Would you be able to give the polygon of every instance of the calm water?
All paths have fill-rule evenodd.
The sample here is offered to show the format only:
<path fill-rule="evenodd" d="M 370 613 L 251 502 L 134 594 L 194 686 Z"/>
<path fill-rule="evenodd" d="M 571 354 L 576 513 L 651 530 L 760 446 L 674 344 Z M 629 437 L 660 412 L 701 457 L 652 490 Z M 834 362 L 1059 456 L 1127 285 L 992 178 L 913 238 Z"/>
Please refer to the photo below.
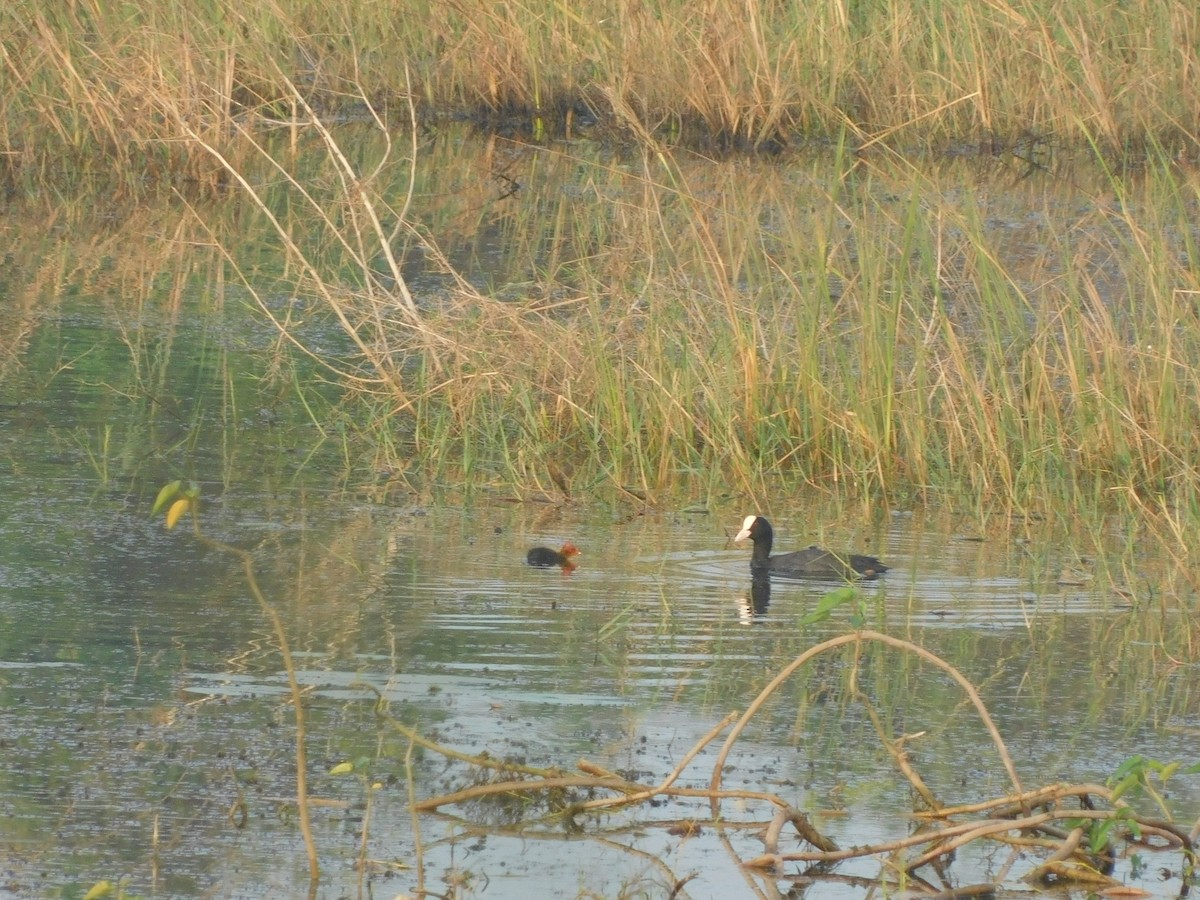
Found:
<path fill-rule="evenodd" d="M 300 522 L 255 521 L 261 499 L 247 492 L 205 512 L 230 540 L 258 548 L 273 596 L 287 617 L 312 712 L 310 748 L 314 796 L 337 801 L 315 813 L 329 898 L 353 893 L 363 794 L 358 779 L 323 775 L 340 761 L 360 759 L 384 786 L 374 794 L 367 855 L 378 862 L 373 897 L 411 890 L 415 849 L 406 807 L 405 739 L 376 725 L 364 682 L 386 697 L 392 714 L 452 748 L 570 769 L 581 757 L 656 784 L 727 711 L 742 708 L 781 667 L 813 643 L 847 627 L 844 614 L 814 630 L 797 624 L 823 593 L 816 585 L 777 583 L 765 612 L 746 615 L 746 553 L 723 548 L 724 534 L 738 518 L 663 513 L 620 522 L 607 511 L 480 502 L 436 507 L 309 496 Z M 291 735 L 285 685 L 265 626 L 232 567 L 196 548 L 187 533 L 164 533 L 146 518 L 146 504 L 101 494 L 80 502 L 43 495 L 14 501 L 30 484 L 5 478 L 5 548 L 4 577 L 3 704 L 5 876 L 16 895 L 38 896 L 128 874 L 136 891 L 161 896 L 293 896 L 304 884 L 302 850 L 284 799 L 291 793 Z M 1194 756 L 1193 671 L 1128 673 L 1132 660 L 1104 660 L 1107 635 L 1131 614 L 1104 597 L 1031 580 L 1021 554 L 1000 544 L 935 540 L 903 516 L 861 535 L 897 567 L 884 581 L 864 588 L 875 627 L 920 641 L 958 665 L 982 688 L 1028 786 L 1059 779 L 1099 780 L 1134 751 L 1165 760 Z M 727 846 L 712 827 L 685 841 L 657 827 L 623 831 L 637 815 L 605 817 L 573 836 L 551 823 L 517 834 L 502 811 L 483 807 L 424 817 L 426 883 L 440 890 L 461 877 L 481 896 L 615 894 L 634 879 L 662 897 L 671 871 L 699 898 L 748 891 L 733 853 L 755 856 L 762 847 L 751 834 L 734 833 Z M 843 845 L 906 834 L 910 792 L 894 776 L 859 708 L 838 695 L 847 657 L 833 654 L 763 712 L 733 753 L 727 785 L 774 791 L 809 810 L 846 810 L 817 820 Z M 893 654 L 867 654 L 864 677 L 898 733 L 930 729 L 914 746 L 922 773 L 944 798 L 972 799 L 1005 791 L 1003 772 L 976 720 L 946 680 Z M 564 536 L 586 548 L 580 569 L 571 577 L 522 565 L 525 547 Z M 426 753 L 414 772 L 419 795 L 449 792 L 467 784 L 463 768 Z M 954 867 L 965 881 L 989 876 L 1003 860 L 967 853 Z M 703 804 L 678 801 L 646 813 L 665 821 L 706 816 Z M 1171 799 L 1189 815 L 1198 808 L 1195 786 L 1180 778 Z M 712 773 L 711 750 L 688 769 L 682 782 L 703 787 Z M 733 821 L 762 819 L 764 811 L 735 802 L 725 812 Z M 821 896 L 860 896 L 863 889 L 840 882 L 822 885 Z M 233 828 L 228 813 L 239 796 L 248 803 L 245 827 Z M 838 871 L 870 878 L 879 863 L 860 861 Z M 66 481 L 42 487 L 65 492 L 86 486 Z"/>
<path fill-rule="evenodd" d="M 755 828 L 713 828 L 705 802 L 680 800 L 582 821 L 577 834 L 553 818 L 520 830 L 514 810 L 536 819 L 543 808 L 481 803 L 420 818 L 420 848 L 408 810 L 407 740 L 374 716 L 376 691 L 393 717 L 456 750 L 571 770 L 581 758 L 654 785 L 729 711 L 743 709 L 783 666 L 817 642 L 852 628 L 849 607 L 816 625 L 802 625 L 830 585 L 776 582 L 769 599 L 751 597 L 746 550 L 726 545 L 747 509 L 730 500 L 654 510 L 524 501 L 506 493 L 342 477 L 342 454 L 280 390 L 258 380 L 274 336 L 227 285 L 187 277 L 190 250 L 177 250 L 178 280 L 165 276 L 135 305 L 116 260 L 130 256 L 127 233 L 109 223 L 21 229 L 8 222 L 13 248 L 1 298 L 6 345 L 0 401 L 0 884 L 11 897 L 80 896 L 98 880 L 128 878 L 131 893 L 161 897 L 295 897 L 307 893 L 305 854 L 287 798 L 294 792 L 292 718 L 275 643 L 234 559 L 200 546 L 184 528 L 168 534 L 148 513 L 159 484 L 182 475 L 203 484 L 205 533 L 254 552 L 266 592 L 285 617 L 310 710 L 309 764 L 324 878 L 315 895 L 391 897 L 417 889 L 477 897 L 669 896 L 678 878 L 691 898 L 767 895 L 805 887 L 749 874 L 738 863 L 762 852 Z M 947 516 L 791 502 L 770 510 L 780 550 L 818 542 L 882 556 L 895 570 L 861 589 L 867 626 L 921 643 L 959 668 L 981 689 L 1027 788 L 1057 781 L 1102 781 L 1129 755 L 1195 762 L 1200 711 L 1195 660 L 1166 660 L 1155 639 L 1174 626 L 1168 609 L 1129 606 L 1109 573 L 1120 570 L 1143 597 L 1173 577 L 1169 565 L 1128 542 L 1126 523 L 1110 524 L 1116 565 L 1088 559 L 1063 523 L 1005 523 L 985 531 Z M 822 656 L 769 701 L 734 747 L 724 786 L 774 792 L 813 814 L 816 826 L 845 847 L 907 835 L 912 801 L 860 706 L 846 695 L 851 656 L 839 651 Z M 985 732 L 954 684 L 914 658 L 868 646 L 857 677 L 893 735 L 925 733 L 908 744 L 920 773 L 947 804 L 998 796 L 1010 787 Z M 955 883 L 1018 878 L 1028 864 L 988 844 L 961 850 L 948 876 Z M 470 785 L 473 772 L 432 752 L 417 752 L 411 778 L 420 798 Z M 812 897 L 867 897 L 883 862 L 849 862 L 810 889 Z M 523 565 L 527 547 L 570 539 L 584 551 L 570 577 Z M 1179 857 L 1165 853 L 1135 878 L 1126 860 L 1118 873 L 1154 895 L 1176 895 Z M 1170 783 L 1171 806 L 1184 822 L 1200 814 L 1200 785 L 1183 776 Z M 680 785 L 707 787 L 720 738 L 685 770 Z M 769 820 L 767 807 L 728 801 L 722 811 L 732 825 Z M 351 759 L 379 788 L 373 791 L 364 851 L 365 781 L 328 770 Z M 55 255 L 85 262 L 47 282 L 39 263 Z M 669 834 L 668 826 L 694 817 L 703 829 L 689 839 Z M 155 234 L 179 211 L 149 212 Z"/>

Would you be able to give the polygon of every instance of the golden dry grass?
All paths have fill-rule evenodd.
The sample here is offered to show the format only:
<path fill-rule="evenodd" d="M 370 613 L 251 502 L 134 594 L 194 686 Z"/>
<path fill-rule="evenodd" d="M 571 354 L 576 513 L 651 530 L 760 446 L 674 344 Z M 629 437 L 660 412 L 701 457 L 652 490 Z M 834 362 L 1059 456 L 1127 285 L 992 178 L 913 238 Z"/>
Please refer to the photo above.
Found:
<path fill-rule="evenodd" d="M 652 136 L 691 146 L 782 146 L 849 133 L 858 145 L 914 149 L 972 144 L 1029 152 L 1043 140 L 1122 154 L 1150 142 L 1193 154 L 1200 104 L 1200 15 L 1194 5 L 1177 0 L 1147 8 L 1081 0 L 1065 6 L 1017 2 L 906 5 L 838 2 L 811 7 L 749 0 L 744 3 L 572 3 L 392 2 L 366 5 L 348 0 L 309 4 L 282 0 L 250 7 L 219 0 L 198 4 L 107 5 L 92 0 L 60 7 L 19 0 L 0 10 L 5 89 L 0 94 L 0 144 L 11 177 L 67 177 L 67 169 L 116 176 L 130 190 L 177 179 L 209 182 L 216 171 L 180 125 L 223 147 L 237 122 L 287 120 L 297 113 L 291 82 L 321 111 L 362 113 L 365 101 L 402 111 L 411 97 L 421 113 L 515 116 L 534 135 L 571 129 L 581 115 L 592 115 L 627 136 Z"/>

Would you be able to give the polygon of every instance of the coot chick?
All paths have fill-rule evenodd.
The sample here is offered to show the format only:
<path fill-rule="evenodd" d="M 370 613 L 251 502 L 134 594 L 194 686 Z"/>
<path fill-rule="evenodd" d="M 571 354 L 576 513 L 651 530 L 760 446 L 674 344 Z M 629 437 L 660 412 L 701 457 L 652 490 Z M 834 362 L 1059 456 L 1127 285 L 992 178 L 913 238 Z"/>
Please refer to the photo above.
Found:
<path fill-rule="evenodd" d="M 534 547 L 528 551 L 526 559 L 528 565 L 538 567 L 549 567 L 560 566 L 566 574 L 578 567 L 570 558 L 581 553 L 572 543 L 566 542 L 559 551 L 546 547 Z"/>
<path fill-rule="evenodd" d="M 751 561 L 751 573 L 768 573 L 786 577 L 804 577 L 835 578 L 847 580 L 856 578 L 873 579 L 891 568 L 874 557 L 854 554 L 837 554 L 814 545 L 803 550 L 772 556 L 773 530 L 768 520 L 761 516 L 751 515 L 746 517 L 739 532 L 734 539 L 735 543 L 748 538 L 754 543 Z"/>

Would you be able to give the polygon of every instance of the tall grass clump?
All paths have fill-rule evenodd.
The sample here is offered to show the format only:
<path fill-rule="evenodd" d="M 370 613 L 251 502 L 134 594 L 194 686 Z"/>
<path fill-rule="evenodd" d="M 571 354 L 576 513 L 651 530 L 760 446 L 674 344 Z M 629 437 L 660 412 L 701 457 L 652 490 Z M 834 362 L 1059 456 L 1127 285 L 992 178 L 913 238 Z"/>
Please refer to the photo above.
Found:
<path fill-rule="evenodd" d="M 0 9 L 0 45 L 6 77 L 0 90 L 0 146 L 10 179 L 116 178 L 131 191 L 174 180 L 210 184 L 219 170 L 185 135 L 181 122 L 228 155 L 239 144 L 233 122 L 263 127 L 293 121 L 299 113 L 290 85 L 327 116 L 367 116 L 367 105 L 406 120 L 410 101 L 423 119 L 451 112 L 541 137 L 598 122 L 612 135 L 643 135 L 692 147 L 785 148 L 847 132 L 860 147 L 883 145 L 904 150 L 976 144 L 1028 156 L 1044 146 L 1100 144 L 1108 154 L 1140 153 L 1156 143 L 1193 156 L 1200 104 L 1200 12 L 1183 0 L 1145 7 L 1080 0 L 1065 4 L 955 2 L 915 5 L 837 2 L 812 6 L 763 2 L 574 3 L 549 5 L 516 0 L 432 4 L 403 0 L 369 4 L 332 0 L 317 5 L 288 0 L 249 5 L 223 0 L 113 5 L 91 1 L 62 5 L 16 0 Z"/>
<path fill-rule="evenodd" d="M 902 160 L 864 159 L 846 151 L 800 159 L 786 167 L 674 157 L 662 149 L 618 157 L 490 145 L 424 162 L 426 148 L 354 132 L 355 153 L 343 153 L 332 130 L 323 139 L 338 172 L 278 188 L 291 198 L 260 196 L 263 210 L 294 204 L 284 247 L 297 260 L 301 288 L 344 329 L 349 339 L 347 359 L 331 370 L 367 407 L 347 399 L 348 425 L 373 448 L 371 462 L 440 479 L 491 481 L 549 491 L 629 492 L 643 498 L 731 490 L 759 496 L 803 487 L 916 502 L 930 497 L 1031 512 L 1121 504 L 1170 516 L 1197 508 L 1196 434 L 1200 339 L 1189 215 L 1194 189 L 1163 147 L 1138 178 L 1097 170 L 1067 187 L 1054 177 L 1030 178 L 1023 169 L 981 171 L 968 161 L 919 173 Z M 286 156 L 270 163 L 289 179 Z"/>
<path fill-rule="evenodd" d="M 1166 513 L 1196 506 L 1195 439 L 1197 345 L 1191 216 L 1196 186 L 1177 164 L 1196 133 L 1196 10 L 1178 2 L 1143 11 L 1086 2 L 1067 7 L 827 5 L 811 10 L 779 4 L 581 6 L 346 4 L 298 7 L 282 0 L 249 11 L 217 0 L 200 7 L 9 4 L 0 14 L 8 78 L 0 118 L 9 175 L 32 187 L 62 169 L 129 179 L 124 186 L 195 181 L 250 196 L 288 266 L 289 289 L 329 318 L 346 342 L 335 351 L 298 332 L 253 279 L 244 236 L 213 222 L 212 234 L 285 337 L 374 414 L 347 418 L 383 457 L 444 477 L 484 475 L 563 491 L 604 484 L 646 496 L 701 483 L 761 494 L 785 483 L 910 498 L 946 492 L 1030 509 L 1052 501 L 1127 502 Z M 577 143 L 539 149 L 494 139 L 475 156 L 453 149 L 424 116 L 448 108 L 537 118 L 597 116 L 632 139 L 627 144 Z M 1083 163 L 1046 170 L 1028 153 L 917 166 L 897 150 L 1021 136 L 1026 149 L 1074 139 Z M 793 146 L 786 164 L 692 158 L 669 145 Z M 342 131 L 327 124 L 349 110 L 367 124 Z M 816 134 L 830 139 L 816 155 L 795 139 Z M 281 141 L 261 126 L 286 123 Z"/>

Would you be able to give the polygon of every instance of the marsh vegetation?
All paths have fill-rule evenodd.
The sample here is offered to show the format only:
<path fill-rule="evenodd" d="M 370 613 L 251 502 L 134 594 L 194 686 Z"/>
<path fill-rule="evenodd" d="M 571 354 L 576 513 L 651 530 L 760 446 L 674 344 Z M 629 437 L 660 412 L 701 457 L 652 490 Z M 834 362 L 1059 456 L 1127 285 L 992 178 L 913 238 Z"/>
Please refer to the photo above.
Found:
<path fill-rule="evenodd" d="M 671 793 L 677 762 L 616 774 L 607 758 L 568 778 L 554 754 L 614 737 L 632 759 L 636 728 L 615 715 L 587 739 L 540 747 L 536 767 L 464 753 L 424 735 L 455 718 L 399 678 L 433 644 L 430 691 L 451 682 L 465 652 L 446 635 L 481 630 L 494 603 L 521 629 L 555 631 L 553 674 L 593 717 L 609 696 L 636 696 L 657 714 L 683 696 L 702 735 L 799 658 L 803 676 L 752 729 L 763 747 L 806 747 L 810 773 L 838 753 L 831 723 L 878 748 L 931 810 L 944 804 L 904 751 L 907 716 L 932 720 L 938 775 L 952 785 L 962 696 L 949 697 L 925 638 L 956 666 L 978 661 L 972 641 L 929 637 L 946 609 L 970 609 L 968 583 L 931 582 L 920 568 L 944 558 L 895 523 L 945 515 L 938 532 L 1003 544 L 1036 598 L 1088 585 L 1045 619 L 1011 583 L 987 582 L 1016 612 L 979 617 L 1016 630 L 973 675 L 983 696 L 1026 654 L 1029 689 L 1001 695 L 1045 720 L 1023 751 L 1057 725 L 1052 641 L 1070 636 L 1088 655 L 1075 667 L 1123 717 L 1099 753 L 1112 783 L 1021 788 L 1005 751 L 966 791 L 978 802 L 1046 803 L 1095 849 L 1154 828 L 1183 848 L 1169 879 L 1186 891 L 1197 832 L 1171 823 L 1159 788 L 1182 772 L 1124 737 L 1193 718 L 1198 698 L 1174 677 L 1198 652 L 1194 539 L 1200 522 L 1200 150 L 1200 15 L 1192 4 L 821 4 L 367 4 L 43 4 L 19 0 L 1 9 L 0 170 L 11 237 L 0 372 L 17 435 L 51 425 L 37 457 L 10 443 L 15 497 L 40 492 L 75 510 L 78 484 L 52 491 L 54 458 L 72 459 L 104 510 L 127 494 L 144 508 L 162 483 L 184 476 L 204 483 L 204 532 L 235 545 L 269 620 L 282 597 L 288 614 L 264 637 L 238 617 L 225 667 L 267 692 L 280 688 L 259 644 L 315 654 L 321 676 L 287 665 L 293 694 L 320 693 L 309 727 L 330 766 L 356 759 L 358 871 L 388 878 L 366 865 L 373 839 L 411 829 L 398 856 L 454 848 L 492 812 L 440 820 L 456 837 L 422 842 L 419 816 L 445 796 L 475 803 L 501 781 L 509 836 L 575 823 L 602 788 L 645 801 L 709 796 L 717 781 Z M 808 537 L 881 554 L 895 569 L 840 622 L 910 652 L 899 664 L 862 649 L 873 637 L 811 633 L 812 608 L 773 607 L 792 629 L 737 636 L 722 617 L 679 620 L 722 569 L 694 571 L 682 590 L 669 564 L 586 590 L 588 573 L 631 565 L 637 545 L 594 525 L 619 551 L 584 547 L 579 580 L 537 587 L 445 560 L 464 561 L 482 530 L 408 555 L 422 503 L 516 508 L 495 531 L 562 541 L 545 523 L 583 523 L 599 509 L 616 522 L 680 527 L 673 512 L 812 516 Z M 297 521 L 331 485 L 337 498 L 404 521 L 329 529 L 320 548 L 262 534 L 262 522 Z M 167 622 L 152 669 L 205 697 L 256 703 L 170 655 L 178 637 Z M 129 554 L 185 592 L 194 548 L 143 533 Z M 188 703 L 165 704 L 147 746 L 167 761 Z M 372 608 L 384 627 L 371 637 L 367 611 L 385 589 L 402 594 L 421 622 Z M 778 756 L 792 781 L 762 800 L 790 821 L 802 777 Z M 648 895 L 686 894 L 687 882 L 662 863 Z M 851 884 L 906 884 L 912 868 L 901 862 Z M 499 597 L 518 588 L 545 602 L 532 613 L 511 611 Z M 15 615 L 19 635 L 43 626 L 36 603 Z M 519 756 L 523 746 L 502 724 L 486 734 Z M 738 788 L 746 800 L 772 773 L 758 767 Z M 199 555 L 207 580 L 229 577 L 211 556 Z M 381 542 L 378 555 L 359 560 L 364 533 Z M 819 637 L 845 655 L 806 656 Z M 492 562 L 525 554 L 494 540 Z M 239 802 L 254 800 L 247 780 L 233 772 Z M 471 608 L 461 621 L 428 599 Z M 559 594 L 579 605 L 557 618 Z M 447 751 L 447 769 L 421 758 Z M 580 658 L 597 668 L 576 683 Z"/>
<path fill-rule="evenodd" d="M 27 195 L 90 176 L 133 196 L 166 189 L 249 193 L 279 227 L 275 248 L 243 246 L 208 200 L 195 211 L 238 275 L 279 251 L 304 310 L 338 324 L 348 345 L 338 360 L 275 317 L 285 340 L 312 354 L 356 400 L 350 417 L 375 448 L 377 465 L 447 468 L 558 490 L 633 491 L 645 498 L 725 486 L 761 498 L 805 484 L 905 504 L 931 495 L 1027 513 L 1112 504 L 1178 533 L 1197 505 L 1195 187 L 1196 10 L 1169 3 L 1151 15 L 1086 3 L 1044 14 L 1020 5 L 794 9 L 772 5 L 581 8 L 267 5 L 254 15 L 230 6 L 110 10 L 84 2 L 54 12 L 20 2 L 4 11 L 9 88 L 2 97 L 8 189 Z M 449 147 L 435 120 L 448 109 L 525 125 L 582 104 L 602 137 L 539 144 L 495 137 L 479 154 Z M 710 139 L 776 145 L 786 155 L 701 157 L 697 127 Z M 413 269 L 441 274 L 440 292 L 412 293 Z M 463 259 L 473 248 L 501 248 L 500 267 Z M 364 125 L 332 128 L 350 113 Z M 973 142 L 981 152 L 946 155 Z"/>

